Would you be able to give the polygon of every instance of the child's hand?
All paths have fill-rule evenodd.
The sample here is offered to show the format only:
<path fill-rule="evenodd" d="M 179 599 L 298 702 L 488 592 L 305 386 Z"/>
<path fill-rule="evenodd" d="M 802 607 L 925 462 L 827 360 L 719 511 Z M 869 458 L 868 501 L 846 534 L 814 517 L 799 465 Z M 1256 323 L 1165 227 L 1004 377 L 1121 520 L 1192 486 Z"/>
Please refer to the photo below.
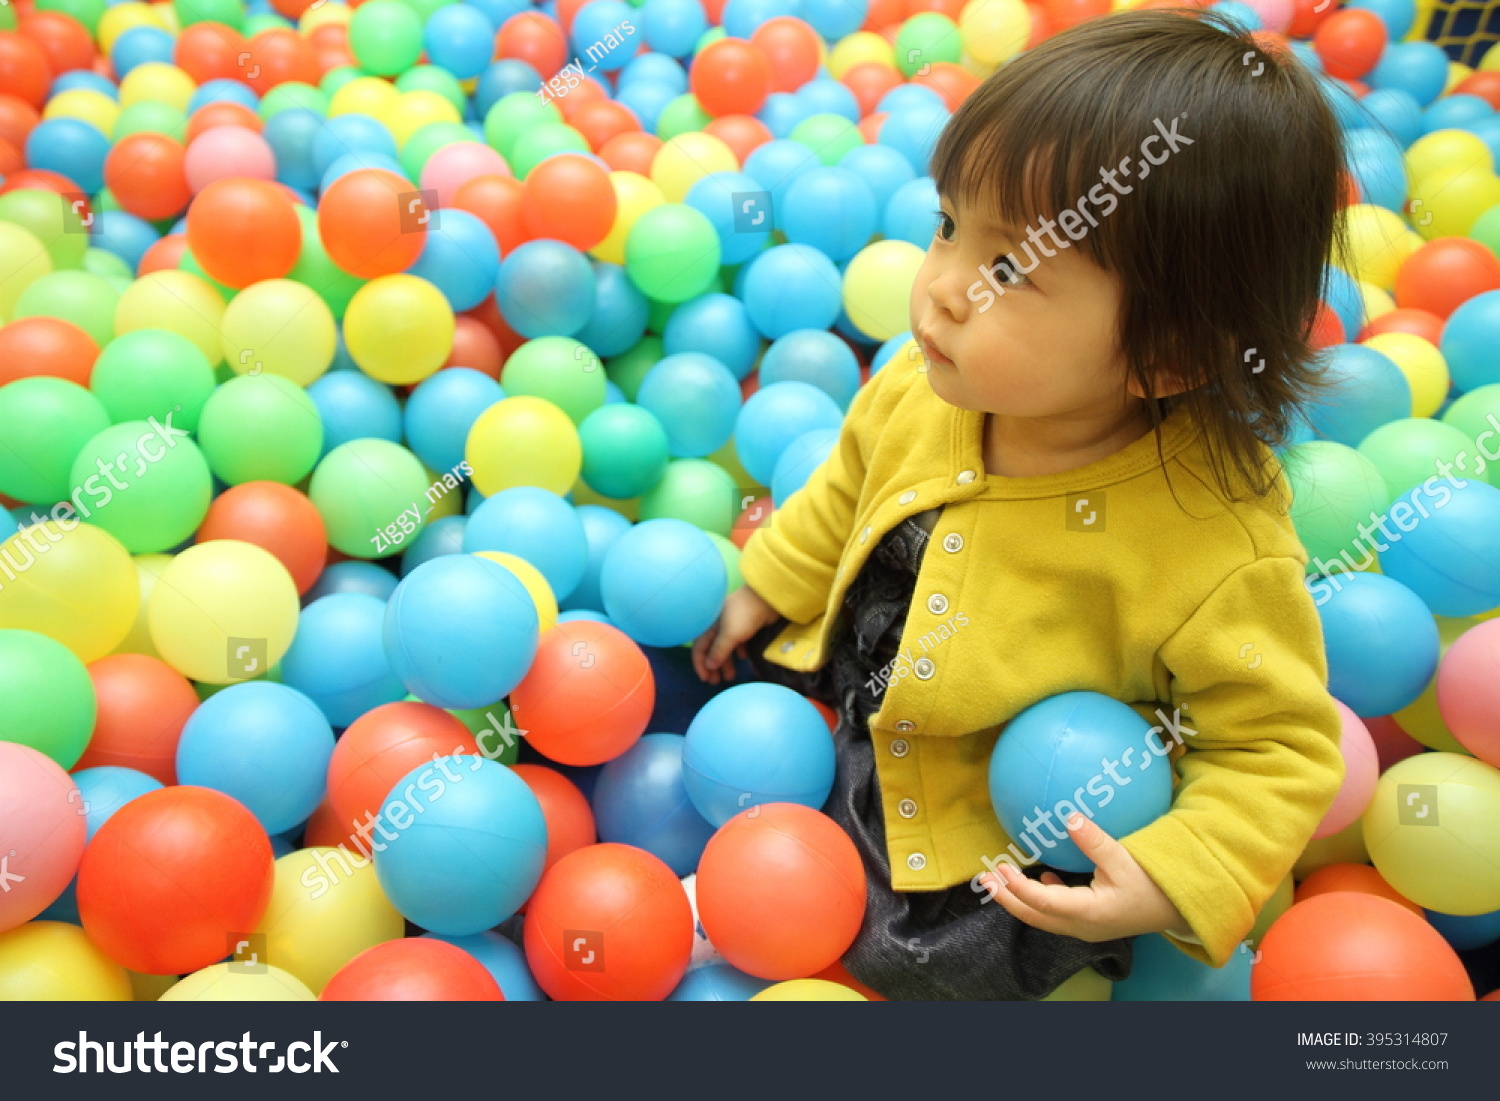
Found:
<path fill-rule="evenodd" d="M 702 681 L 712 684 L 720 683 L 722 666 L 726 671 L 721 675 L 734 679 L 733 651 L 746 657 L 743 643 L 764 627 L 780 618 L 779 613 L 747 585 L 743 585 L 727 597 L 718 620 L 695 641 L 692 653 L 695 671 Z"/>
<path fill-rule="evenodd" d="M 994 899 L 1015 917 L 1037 928 L 1089 942 L 1099 942 L 1168 929 L 1179 934 L 1191 931 L 1172 903 L 1124 847 L 1083 814 L 1073 814 L 1068 822 L 1069 838 L 1097 865 L 1092 883 L 1070 888 L 1053 871 L 1044 872 L 1040 882 L 1020 874 L 1008 863 L 999 864 L 997 873 L 985 873 L 979 878 Z"/>

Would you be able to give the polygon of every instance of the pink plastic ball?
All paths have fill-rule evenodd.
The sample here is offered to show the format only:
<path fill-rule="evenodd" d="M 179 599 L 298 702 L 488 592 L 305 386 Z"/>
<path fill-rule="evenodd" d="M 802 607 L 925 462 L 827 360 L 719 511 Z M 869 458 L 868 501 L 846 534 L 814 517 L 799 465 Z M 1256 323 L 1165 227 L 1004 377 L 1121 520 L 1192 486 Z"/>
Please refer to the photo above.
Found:
<path fill-rule="evenodd" d="M 1264 29 L 1277 32 L 1285 32 L 1290 25 L 1295 13 L 1295 0 L 1241 0 L 1260 16 Z"/>
<path fill-rule="evenodd" d="M 430 156 L 422 170 L 421 188 L 437 190 L 441 207 L 451 207 L 457 191 L 466 182 L 478 176 L 489 175 L 512 177 L 513 173 L 501 154 L 488 146 L 478 142 L 458 142 L 439 149 Z"/>
<path fill-rule="evenodd" d="M 55 761 L 28 746 L 0 741 L 0 846 L 0 923 L 0 934 L 36 917 L 62 893 L 77 870 L 86 840 L 86 810 L 74 781 Z"/>
<path fill-rule="evenodd" d="M 265 139 L 247 128 L 232 125 L 212 128 L 202 133 L 187 146 L 184 162 L 185 177 L 194 195 L 214 181 L 235 177 L 244 177 L 274 181 L 276 165 L 275 155 Z"/>
<path fill-rule="evenodd" d="M 1441 716 L 1457 740 L 1477 758 L 1492 766 L 1500 767 L 1500 620 L 1489 620 L 1480 623 L 1462 634 L 1449 648 L 1439 667 L 1437 675 L 1437 701 Z"/>
<path fill-rule="evenodd" d="M 1371 801 L 1380 773 L 1377 750 L 1372 736 L 1362 720 L 1341 702 L 1334 700 L 1341 719 L 1340 751 L 1345 763 L 1345 777 L 1333 803 L 1313 835 L 1315 839 L 1326 838 L 1346 828 L 1362 815 Z"/>

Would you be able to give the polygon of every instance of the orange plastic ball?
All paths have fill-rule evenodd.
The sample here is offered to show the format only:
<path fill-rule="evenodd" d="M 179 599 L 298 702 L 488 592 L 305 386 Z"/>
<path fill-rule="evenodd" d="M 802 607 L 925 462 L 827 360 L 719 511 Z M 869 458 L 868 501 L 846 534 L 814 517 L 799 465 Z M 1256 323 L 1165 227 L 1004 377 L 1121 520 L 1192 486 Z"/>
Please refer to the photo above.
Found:
<path fill-rule="evenodd" d="M 207 130 L 222 125 L 238 126 L 260 134 L 263 128 L 263 122 L 255 112 L 241 103 L 221 101 L 207 104 L 195 111 L 189 118 L 185 137 L 189 143 Z"/>
<path fill-rule="evenodd" d="M 1346 337 L 1342 322 L 1326 303 L 1319 302 L 1315 316 L 1310 342 L 1315 349 L 1321 349 L 1345 342 Z"/>
<path fill-rule="evenodd" d="M 309 41 L 296 32 L 285 28 L 265 30 L 251 38 L 246 47 L 247 58 L 243 58 L 243 67 L 239 77 L 260 95 L 265 95 L 271 88 L 283 83 L 296 82 L 316 85 L 320 78 L 314 51 Z"/>
<path fill-rule="evenodd" d="M 616 135 L 641 130 L 639 119 L 627 106 L 611 100 L 598 100 L 583 104 L 567 117 L 568 124 L 580 133 L 588 143 L 591 150 L 596 153 Z"/>
<path fill-rule="evenodd" d="M 848 987 L 871 1001 L 884 1001 L 888 999 L 853 977 L 841 963 L 837 961 L 828 967 L 810 977 L 840 984 Z"/>
<path fill-rule="evenodd" d="M 497 59 L 511 58 L 525 61 L 533 67 L 544 81 L 557 74 L 571 56 L 566 36 L 558 23 L 539 12 L 524 11 L 508 18 L 496 36 L 495 55 Z"/>
<path fill-rule="evenodd" d="M 334 973 L 319 996 L 319 1001 L 503 1001 L 504 997 L 496 980 L 476 958 L 457 946 L 436 939 L 416 937 L 384 942 L 362 951 Z"/>
<path fill-rule="evenodd" d="M 969 0 L 907 0 L 906 9 L 906 14 L 908 18 L 915 15 L 927 12 L 940 13 L 957 23 L 963 10 Z"/>
<path fill-rule="evenodd" d="M 54 11 L 38 11 L 21 17 L 17 28 L 21 34 L 33 40 L 42 48 L 54 73 L 63 73 L 72 70 L 90 68 L 97 54 L 92 38 L 86 28 L 73 17 Z"/>
<path fill-rule="evenodd" d="M 495 336 L 478 319 L 465 315 L 455 317 L 455 339 L 444 367 L 467 367 L 478 371 L 498 380 L 502 369 L 504 354 Z"/>
<path fill-rule="evenodd" d="M 763 106 L 772 90 L 772 67 L 766 56 L 758 47 L 743 39 L 724 37 L 713 42 L 699 53 L 693 61 L 689 73 L 689 88 L 705 112 L 714 116 L 733 114 L 753 114 Z"/>
<path fill-rule="evenodd" d="M 254 930 L 267 908 L 274 880 L 273 852 L 269 837 L 249 810 L 227 794 L 197 786 L 171 786 L 149 792 L 122 806 L 99 828 L 84 851 L 77 878 L 77 899 L 81 923 L 90 940 L 123 967 L 146 974 L 186 974 L 222 960 L 233 951 L 232 936 Z"/>
<path fill-rule="evenodd" d="M 660 137 L 641 131 L 629 131 L 611 138 L 597 153 L 615 171 L 629 171 L 649 178 L 652 163 L 657 152 L 664 143 Z"/>
<path fill-rule="evenodd" d="M 1444 320 L 1436 314 L 1424 309 L 1398 307 L 1368 322 L 1357 336 L 1361 342 L 1372 336 L 1387 332 L 1403 332 L 1421 337 L 1436 347 L 1440 346 Z"/>
<path fill-rule="evenodd" d="M 1361 9 L 1344 9 L 1335 13 L 1320 25 L 1313 37 L 1313 47 L 1329 75 L 1346 80 L 1354 80 L 1369 73 L 1379 60 L 1387 41 L 1386 25 L 1372 12 Z"/>
<path fill-rule="evenodd" d="M 1500 111 L 1500 72 L 1490 71 L 1476 71 L 1457 84 L 1453 90 L 1453 94 L 1461 94 L 1474 95 L 1486 100 L 1494 108 Z"/>
<path fill-rule="evenodd" d="M 627 751 L 644 733 L 655 705 L 655 683 L 650 663 L 638 645 L 615 627 L 593 621 L 580 620 L 557 624 L 542 635 L 531 669 L 509 697 L 515 722 L 526 730 L 527 741 L 539 752 L 555 762 L 578 766 L 601 764 Z"/>
<path fill-rule="evenodd" d="M 41 108 L 45 103 L 54 73 L 46 53 L 36 41 L 13 31 L 0 31 L 0 93 L 12 95 L 37 108 Z"/>
<path fill-rule="evenodd" d="M 200 84 L 216 79 L 247 80 L 253 58 L 249 43 L 238 31 L 222 24 L 205 22 L 192 24 L 183 28 L 174 45 L 173 63 Z"/>
<path fill-rule="evenodd" d="M 1044 0 L 1043 7 L 1047 15 L 1050 26 L 1056 31 L 1065 30 L 1086 20 L 1110 12 L 1112 5 L 1110 0 Z"/>
<path fill-rule="evenodd" d="M 541 988 L 555 1000 L 600 1001 L 664 1000 L 685 975 L 694 940 L 692 907 L 680 881 L 663 861 L 646 851 L 616 842 L 587 846 L 562 858 L 544 874 L 529 903 L 523 936 L 528 965 Z"/>
<path fill-rule="evenodd" d="M 328 547 L 326 529 L 320 514 L 306 495 L 287 485 L 257 480 L 230 487 L 214 500 L 197 532 L 195 541 L 201 543 L 216 539 L 233 539 L 257 545 L 268 551 L 286 567 L 301 594 L 306 593 L 315 583 L 325 567 Z"/>
<path fill-rule="evenodd" d="M 905 18 L 905 8 L 906 0 L 869 0 L 866 17 L 861 29 L 867 31 L 878 33 L 893 25 L 899 25 Z"/>
<path fill-rule="evenodd" d="M 958 65 L 948 62 L 938 62 L 932 64 L 928 71 L 915 77 L 912 82 L 930 87 L 942 97 L 949 112 L 956 111 L 964 101 L 981 83 L 980 78 Z"/>
<path fill-rule="evenodd" d="M 1337 891 L 1352 891 L 1376 895 L 1397 903 L 1419 916 L 1423 916 L 1422 908 L 1399 894 L 1373 866 L 1362 864 L 1343 863 L 1325 866 L 1312 873 L 1295 888 L 1294 901 L 1300 902 L 1312 897 Z"/>
<path fill-rule="evenodd" d="M 20 149 L 24 149 L 26 139 L 30 132 L 40 122 L 40 114 L 34 106 L 14 95 L 0 93 L 0 138 L 10 143 Z"/>
<path fill-rule="evenodd" d="M 576 850 L 595 844 L 598 840 L 594 817 L 588 801 L 575 784 L 557 770 L 534 764 L 516 764 L 511 770 L 524 781 L 538 800 L 546 823 L 547 845 L 543 874 L 563 857 Z"/>
<path fill-rule="evenodd" d="M 802 19 L 790 16 L 778 16 L 761 23 L 752 33 L 749 40 L 761 53 L 768 62 L 771 70 L 771 91 L 794 92 L 816 76 L 820 62 L 820 35 Z"/>
<path fill-rule="evenodd" d="M 280 14 L 295 22 L 310 8 L 315 4 L 318 0 L 270 0 L 272 8 Z"/>
<path fill-rule="evenodd" d="M 1394 298 L 1398 306 L 1425 310 L 1445 320 L 1466 300 L 1479 294 L 1500 288 L 1500 260 L 1484 245 L 1472 239 L 1460 237 L 1444 237 L 1426 242 L 1404 261 L 1397 273 Z"/>
<path fill-rule="evenodd" d="M 65 379 L 87 388 L 94 363 L 100 352 L 99 347 L 87 333 L 73 324 L 56 318 L 37 316 L 17 320 L 0 327 L 0 386 L 21 378 L 42 375 Z"/>
<path fill-rule="evenodd" d="M 467 180 L 455 190 L 451 206 L 472 214 L 483 222 L 495 238 L 502 255 L 508 255 L 515 247 L 531 238 L 524 212 L 524 182 L 510 176 L 482 175 Z"/>
<path fill-rule="evenodd" d="M 113 146 L 104 162 L 104 181 L 124 210 L 146 220 L 157 221 L 178 216 L 193 198 L 185 173 L 185 146 L 166 135 L 153 132 L 141 132 L 127 136 Z"/>
<path fill-rule="evenodd" d="M 480 755 L 473 734 L 451 713 L 427 704 L 408 700 L 381 705 L 365 713 L 346 729 L 335 745 L 328 768 L 328 799 L 336 828 L 359 824 L 379 812 L 395 784 L 416 767 L 432 760 L 433 755 Z"/>
<path fill-rule="evenodd" d="M 25 163 L 24 153 L 9 141 L 0 138 L 0 177 L 11 174 L 22 169 Z"/>
<path fill-rule="evenodd" d="M 176 270 L 188 246 L 184 234 L 172 234 L 161 238 L 146 249 L 137 266 L 137 276 L 143 276 L 157 271 Z"/>
<path fill-rule="evenodd" d="M 862 62 L 849 68 L 840 80 L 854 94 L 862 117 L 870 114 L 886 93 L 903 83 L 901 75 L 892 67 L 874 62 Z"/>
<path fill-rule="evenodd" d="M 553 101 L 558 108 L 565 122 L 572 126 L 572 119 L 577 112 L 588 105 L 609 100 L 609 92 L 595 77 L 585 75 L 565 96 Z"/>
<path fill-rule="evenodd" d="M 209 276 L 231 287 L 242 288 L 259 281 L 283 277 L 294 267 L 301 249 L 301 228 L 292 203 L 283 188 L 263 180 L 238 177 L 214 181 L 200 191 L 188 208 L 186 233 L 190 250 Z"/>
<path fill-rule="evenodd" d="M 876 112 L 861 119 L 857 125 L 865 144 L 875 144 L 878 140 L 881 127 L 888 116 L 887 112 Z"/>
<path fill-rule="evenodd" d="M 773 511 L 773 502 L 771 496 L 756 497 L 746 504 L 734 521 L 730 536 L 735 545 L 743 549 L 752 534 L 759 528 L 769 522 Z M 746 399 L 749 394 L 744 394 L 744 384 L 742 384 L 742 393 Z M 751 382 L 751 378 L 747 377 L 745 383 Z"/>
<path fill-rule="evenodd" d="M 1457 954 L 1427 921 L 1385 898 L 1365 893 L 1338 891 L 1296 903 L 1273 923 L 1259 943 L 1261 958 L 1251 972 L 1251 998 L 1256 1001 L 1475 1001 L 1474 989 Z"/>
<path fill-rule="evenodd" d="M 175 768 L 177 747 L 183 727 L 200 703 L 189 680 L 157 658 L 135 653 L 122 653 L 105 657 L 87 666 L 99 706 L 94 732 L 75 769 L 109 766 L 129 768 L 142 772 L 169 786 L 177 784 Z"/>
<path fill-rule="evenodd" d="M 523 215 L 530 235 L 562 241 L 581 251 L 592 248 L 607 236 L 616 217 L 617 200 L 608 171 L 588 157 L 577 155 L 557 155 L 545 159 L 531 170 L 522 184 Z"/>
<path fill-rule="evenodd" d="M 345 272 L 366 279 L 405 271 L 419 256 L 426 242 L 427 224 L 409 213 L 411 199 L 417 198 L 417 187 L 395 173 L 378 169 L 358 169 L 339 178 L 323 193 L 317 212 L 320 239 L 334 263 Z"/>
<path fill-rule="evenodd" d="M 715 118 L 704 127 L 704 132 L 716 137 L 725 143 L 734 154 L 738 163 L 743 164 L 749 154 L 761 145 L 773 140 L 773 134 L 764 123 L 750 115 L 732 114 Z"/>
<path fill-rule="evenodd" d="M 1322 24 L 1340 9 L 1326 0 L 1294 0 L 1294 13 L 1286 33 L 1296 38 L 1304 39 L 1311 38 Z"/>
<path fill-rule="evenodd" d="M 709 841 L 699 863 L 696 888 L 699 917 L 708 938 L 731 965 L 757 977 L 782 980 L 811 976 L 838 961 L 857 935 L 865 912 L 867 883 L 861 856 L 846 833 L 830 818 L 811 808 L 789 803 L 769 803 L 743 811 L 724 824 Z"/>

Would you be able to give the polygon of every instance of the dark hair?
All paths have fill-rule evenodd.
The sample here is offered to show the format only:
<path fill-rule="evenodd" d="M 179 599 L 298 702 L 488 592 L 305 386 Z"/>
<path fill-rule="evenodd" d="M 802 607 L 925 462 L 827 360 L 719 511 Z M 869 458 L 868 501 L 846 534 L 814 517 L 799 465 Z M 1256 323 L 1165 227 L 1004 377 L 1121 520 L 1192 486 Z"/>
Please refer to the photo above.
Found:
<path fill-rule="evenodd" d="M 964 101 L 937 141 L 930 172 L 940 193 L 1001 212 L 1012 222 L 1060 216 L 1120 164 L 1118 201 L 1075 241 L 1092 262 L 1120 277 L 1124 294 L 1117 336 L 1131 376 L 1149 396 L 1176 371 L 1187 391 L 1147 402 L 1160 448 L 1160 423 L 1184 404 L 1201 428 L 1215 478 L 1231 498 L 1268 493 L 1278 472 L 1260 445 L 1284 444 L 1299 405 L 1322 386 L 1311 338 L 1329 259 L 1344 255 L 1338 225 L 1344 187 L 1342 134 L 1315 76 L 1289 53 L 1269 50 L 1216 13 L 1176 9 L 1113 13 L 1078 24 L 1004 64 Z M 1154 133 L 1150 167 L 1142 144 Z M 1175 153 L 1165 134 L 1179 134 Z"/>

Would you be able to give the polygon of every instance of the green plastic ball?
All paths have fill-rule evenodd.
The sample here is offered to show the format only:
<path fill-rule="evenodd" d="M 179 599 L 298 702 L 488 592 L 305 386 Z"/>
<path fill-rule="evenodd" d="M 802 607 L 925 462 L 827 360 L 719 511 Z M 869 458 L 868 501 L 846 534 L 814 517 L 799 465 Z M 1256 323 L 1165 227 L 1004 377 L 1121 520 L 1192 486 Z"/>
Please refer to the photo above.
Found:
<path fill-rule="evenodd" d="M 69 770 L 80 759 L 92 734 L 98 712 L 94 685 L 83 662 L 62 644 L 42 634 L 27 630 L 0 629 L 0 712 L 5 718 L 7 740 L 30 746 Z"/>
<path fill-rule="evenodd" d="M 406 70 L 416 63 L 422 48 L 422 16 L 399 0 L 368 0 L 355 10 L 349 24 L 348 39 L 350 51 L 364 69 L 381 76 L 393 76 Z"/>
<path fill-rule="evenodd" d="M 715 532 L 707 532 L 723 559 L 727 578 L 726 593 L 732 593 L 744 584 L 739 564 L 742 551 L 729 539 Z"/>
<path fill-rule="evenodd" d="M 639 516 L 642 521 L 663 518 L 681 519 L 708 532 L 727 536 L 739 512 L 740 493 L 731 476 L 721 467 L 707 459 L 680 459 L 669 462 L 659 482 L 641 496 Z"/>
<path fill-rule="evenodd" d="M 79 267 L 89 243 L 89 233 L 80 214 L 60 195 L 46 190 L 23 188 L 0 195 L 0 220 L 16 224 L 30 231 L 44 245 L 55 271 Z"/>
<path fill-rule="evenodd" d="M 459 80 L 446 70 L 437 66 L 425 64 L 415 66 L 400 75 L 395 82 L 395 87 L 402 93 L 419 90 L 430 91 L 442 96 L 454 105 L 462 116 L 468 107 L 468 99 Z M 469 131 L 467 140 L 474 140 L 473 132 Z"/>
<path fill-rule="evenodd" d="M 326 118 L 330 98 L 330 94 L 315 86 L 299 82 L 286 82 L 270 89 L 257 105 L 257 113 L 262 120 L 268 120 L 283 111 L 291 109 L 304 109 Z"/>
<path fill-rule="evenodd" d="M 91 247 L 86 250 L 82 263 L 82 270 L 105 278 L 120 292 L 134 280 L 132 269 L 119 255 L 104 249 Z"/>
<path fill-rule="evenodd" d="M 289 29 L 295 30 L 294 23 L 282 16 L 273 12 L 265 12 L 260 14 L 247 17 L 244 24 L 243 35 L 248 39 L 266 30 Z"/>
<path fill-rule="evenodd" d="M 1442 477 L 1441 463 L 1450 465 L 1455 478 L 1483 478 L 1481 455 L 1474 440 L 1460 429 L 1441 421 L 1420 417 L 1392 421 L 1373 431 L 1360 442 L 1358 450 L 1375 465 L 1386 482 L 1390 501 L 1434 476 Z"/>
<path fill-rule="evenodd" d="M 1500 447 L 1500 384 L 1496 383 L 1480 387 L 1457 398 L 1442 415 L 1441 422 L 1457 429 L 1478 443 L 1482 436 L 1485 440 L 1485 447 L 1493 453 Z M 1492 461 L 1486 458 L 1483 475 L 1490 484 L 1500 488 L 1500 461 Z"/>
<path fill-rule="evenodd" d="M 80 23 L 97 39 L 98 24 L 108 5 L 107 0 L 37 0 L 34 10 L 56 12 L 70 16 Z"/>
<path fill-rule="evenodd" d="M 640 496 L 660 481 L 669 461 L 668 436 L 658 418 L 647 409 L 625 402 L 603 405 L 585 418 L 578 429 L 583 450 L 582 479 L 594 491 L 608 497 L 626 499 Z"/>
<path fill-rule="evenodd" d="M 173 0 L 172 6 L 180 25 L 184 27 L 195 23 L 208 22 L 223 24 L 238 30 L 244 25 L 245 19 L 244 5 L 238 0 Z"/>
<path fill-rule="evenodd" d="M 505 765 L 516 764 L 519 751 L 521 729 L 514 721 L 509 708 L 503 700 L 484 708 L 452 710 L 448 711 L 463 724 L 475 738 L 481 753 Z M 408 697 L 411 701 L 420 702 L 416 697 Z"/>
<path fill-rule="evenodd" d="M 579 131 L 563 123 L 543 124 L 535 126 L 518 137 L 511 145 L 511 151 L 505 158 L 517 178 L 524 179 L 536 165 L 549 156 L 562 152 L 590 153 L 590 148 L 587 141 Z"/>
<path fill-rule="evenodd" d="M 205 403 L 199 420 L 198 441 L 214 475 L 230 486 L 261 479 L 293 485 L 305 478 L 317 462 L 323 444 L 323 426 L 317 408 L 303 388 L 285 378 L 266 374 L 233 378 L 221 385 Z"/>
<path fill-rule="evenodd" d="M 686 204 L 666 203 L 647 210 L 630 230 L 626 242 L 626 272 L 635 286 L 650 299 L 678 304 L 696 297 L 712 286 L 717 276 L 721 254 L 717 231 L 704 214 Z"/>
<path fill-rule="evenodd" d="M 1469 237 L 1483 244 L 1494 253 L 1500 256 L 1500 205 L 1490 208 L 1480 215 L 1469 231 Z"/>
<path fill-rule="evenodd" d="M 522 135 L 539 126 L 549 124 L 561 124 L 563 120 L 560 110 L 550 101 L 544 102 L 531 92 L 517 91 L 505 95 L 495 102 L 485 116 L 483 128 L 486 142 L 510 163 L 513 146 Z"/>
<path fill-rule="evenodd" d="M 946 15 L 929 11 L 913 15 L 900 26 L 895 43 L 895 60 L 898 70 L 908 79 L 924 71 L 926 67 L 939 62 L 958 63 L 961 57 L 962 37 L 956 23 Z"/>
<path fill-rule="evenodd" d="M 212 500 L 213 488 L 209 467 L 199 447 L 173 422 L 159 418 L 155 424 L 142 420 L 121 422 L 98 434 L 84 446 L 73 462 L 69 478 L 75 487 L 74 504 L 89 522 L 105 530 L 133 554 L 160 554 L 186 541 L 203 521 Z"/>
<path fill-rule="evenodd" d="M 319 87 L 331 98 L 337 91 L 350 82 L 364 75 L 356 66 L 338 66 L 331 69 L 323 75 L 319 82 Z"/>
<path fill-rule="evenodd" d="M 1348 551 L 1353 565 L 1359 565 L 1373 548 L 1362 544 L 1357 525 L 1375 523 L 1393 499 L 1377 467 L 1361 453 L 1337 442 L 1314 440 L 1288 447 L 1281 458 L 1293 497 L 1290 513 L 1294 527 L 1309 557 L 1308 573 L 1322 572 L 1317 561 L 1331 562 Z M 1352 568 L 1350 560 L 1342 566 Z"/>
<path fill-rule="evenodd" d="M 648 313 L 647 328 L 650 332 L 662 335 L 671 316 L 681 304 L 677 302 L 663 302 L 648 298 Z"/>
<path fill-rule="evenodd" d="M 667 102 L 658 116 L 656 133 L 664 142 L 683 133 L 702 130 L 713 121 L 713 116 L 707 113 L 691 93 L 684 93 Z"/>
<path fill-rule="evenodd" d="M 329 256 L 318 231 L 316 211 L 298 203 L 295 209 L 301 225 L 302 245 L 298 260 L 286 278 L 306 284 L 327 304 L 336 319 L 342 319 L 354 295 L 367 281 L 350 274 L 335 264 Z"/>
<path fill-rule="evenodd" d="M 428 477 L 420 461 L 407 448 L 383 439 L 361 438 L 340 445 L 321 460 L 313 474 L 307 494 L 324 521 L 330 546 L 355 558 L 374 559 L 397 553 L 422 530 L 426 516 Z"/>
<path fill-rule="evenodd" d="M 659 335 L 646 334 L 633 347 L 621 354 L 610 359 L 606 364 L 606 373 L 609 380 L 615 383 L 629 401 L 634 402 L 640 386 L 646 375 L 665 355 L 663 343 Z"/>
<path fill-rule="evenodd" d="M 87 443 L 111 425 L 108 411 L 94 394 L 72 382 L 48 376 L 25 377 L 0 388 L 0 493 L 28 503 L 51 504 L 69 497 L 75 484 L 68 480 L 73 461 Z"/>
<path fill-rule="evenodd" d="M 545 399 L 564 411 L 576 426 L 605 403 L 607 375 L 598 358 L 586 345 L 569 337 L 549 336 L 526 341 L 505 362 L 500 382 L 507 397 L 527 395 Z"/>
<path fill-rule="evenodd" d="M 425 125 L 412 134 L 400 150 L 398 160 L 409 179 L 419 180 L 423 168 L 429 159 L 437 150 L 455 142 L 476 140 L 473 131 L 462 123 L 436 122 Z"/>
<path fill-rule="evenodd" d="M 121 295 L 106 278 L 81 270 L 64 270 L 49 273 L 31 283 L 17 299 L 10 320 L 34 316 L 51 316 L 70 322 L 85 331 L 101 348 L 114 337 L 114 312 Z"/>
<path fill-rule="evenodd" d="M 841 115 L 825 113 L 812 115 L 797 124 L 789 134 L 789 138 L 806 146 L 827 166 L 837 166 L 848 152 L 865 144 L 862 134 L 853 122 Z"/>
<path fill-rule="evenodd" d="M 215 389 L 214 368 L 194 343 L 174 331 L 142 328 L 122 335 L 105 347 L 96 361 L 90 380 L 90 389 L 101 402 L 114 423 L 172 416 L 176 427 L 196 432 L 202 408 Z"/>
<path fill-rule="evenodd" d="M 424 24 L 431 15 L 441 8 L 455 2 L 455 0 L 400 0 L 415 12 Z"/>
<path fill-rule="evenodd" d="M 118 116 L 113 131 L 113 141 L 117 143 L 126 136 L 139 133 L 151 132 L 164 134 L 179 142 L 185 142 L 188 117 L 184 111 L 170 104 L 154 100 L 142 100 L 125 107 Z"/>

